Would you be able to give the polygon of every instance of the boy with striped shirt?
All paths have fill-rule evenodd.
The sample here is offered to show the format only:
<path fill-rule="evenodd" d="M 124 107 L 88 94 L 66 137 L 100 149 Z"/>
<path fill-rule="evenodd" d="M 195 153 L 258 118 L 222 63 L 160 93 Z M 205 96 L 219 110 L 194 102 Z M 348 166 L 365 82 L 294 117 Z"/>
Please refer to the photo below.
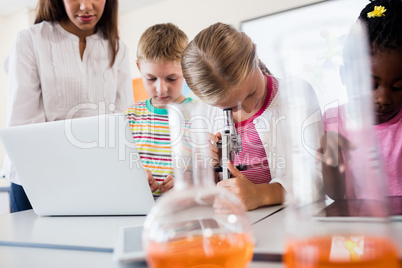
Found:
<path fill-rule="evenodd" d="M 181 67 L 181 57 L 184 50 L 188 43 L 188 39 L 184 32 L 174 25 L 170 23 L 153 25 L 145 31 L 141 37 L 138 45 L 137 54 L 137 66 L 141 74 L 144 85 L 147 92 L 151 98 L 144 101 L 138 102 L 124 112 L 129 121 L 130 127 L 138 149 L 143 166 L 146 170 L 150 187 L 155 197 L 173 187 L 173 171 L 168 120 L 168 115 L 166 107 L 168 103 L 183 103 L 193 101 L 189 98 L 186 98 L 182 93 L 183 84 L 184 80 Z"/>

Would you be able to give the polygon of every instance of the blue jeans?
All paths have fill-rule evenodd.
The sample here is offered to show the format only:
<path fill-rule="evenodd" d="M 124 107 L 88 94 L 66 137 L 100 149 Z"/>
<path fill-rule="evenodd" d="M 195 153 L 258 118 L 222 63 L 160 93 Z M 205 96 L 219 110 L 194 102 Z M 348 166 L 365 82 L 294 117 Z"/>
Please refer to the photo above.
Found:
<path fill-rule="evenodd" d="M 10 191 L 10 201 L 11 211 L 14 212 L 22 211 L 30 209 L 32 209 L 32 207 L 28 199 L 22 186 L 12 183 L 11 182 Z"/>

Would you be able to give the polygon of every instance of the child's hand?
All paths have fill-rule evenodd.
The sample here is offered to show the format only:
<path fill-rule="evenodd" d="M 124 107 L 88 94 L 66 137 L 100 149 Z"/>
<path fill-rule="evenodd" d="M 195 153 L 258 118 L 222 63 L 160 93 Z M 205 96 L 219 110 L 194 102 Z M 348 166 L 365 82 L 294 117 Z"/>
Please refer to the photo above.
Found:
<path fill-rule="evenodd" d="M 346 187 L 345 186 L 345 160 L 350 160 L 350 150 L 354 150 L 355 146 L 343 136 L 336 132 L 329 132 L 325 133 L 321 139 L 320 144 L 319 152 L 321 155 L 323 178 L 325 192 L 330 198 L 335 199 L 343 199 L 345 194 Z"/>
<path fill-rule="evenodd" d="M 152 175 L 152 174 L 149 170 L 145 170 L 150 188 L 152 192 L 155 192 L 159 188 L 161 191 L 163 193 L 173 188 L 174 184 L 174 180 L 172 175 L 168 175 L 165 179 L 161 184 L 158 184 L 158 183 Z"/>
<path fill-rule="evenodd" d="M 152 175 L 152 174 L 149 170 L 145 170 L 147 177 L 148 181 L 151 191 L 151 192 L 155 192 L 158 188 L 159 187 L 158 183 Z"/>
<path fill-rule="evenodd" d="M 216 135 L 211 133 L 210 136 L 210 141 L 211 141 L 209 146 L 210 148 L 212 160 L 213 167 L 217 167 L 220 165 L 221 151 L 218 147 L 217 144 L 222 138 L 221 134 L 219 131 Z"/>
<path fill-rule="evenodd" d="M 322 162 L 329 166 L 334 167 L 338 167 L 339 172 L 342 174 L 345 172 L 345 159 L 343 158 L 343 154 L 346 158 L 346 160 L 350 160 L 350 150 L 355 149 L 355 146 L 348 140 L 343 136 L 337 132 L 329 131 L 324 134 L 320 141 L 320 147 L 317 151 L 322 154 L 320 158 Z"/>
<path fill-rule="evenodd" d="M 217 185 L 226 189 L 238 196 L 245 206 L 247 210 L 252 210 L 258 208 L 260 205 L 258 199 L 259 194 L 257 193 L 256 185 L 249 181 L 247 177 L 242 174 L 233 164 L 229 162 L 228 164 L 228 168 L 230 172 L 233 176 L 233 178 L 226 180 L 220 181 Z"/>
<path fill-rule="evenodd" d="M 163 182 L 159 185 L 159 189 L 160 189 L 162 193 L 164 193 L 172 188 L 173 188 L 174 184 L 174 179 L 172 175 L 168 175 Z"/>

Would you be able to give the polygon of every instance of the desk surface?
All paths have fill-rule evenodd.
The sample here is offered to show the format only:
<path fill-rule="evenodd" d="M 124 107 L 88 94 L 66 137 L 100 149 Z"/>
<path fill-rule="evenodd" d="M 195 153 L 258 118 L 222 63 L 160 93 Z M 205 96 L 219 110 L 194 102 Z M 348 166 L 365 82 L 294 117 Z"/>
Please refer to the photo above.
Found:
<path fill-rule="evenodd" d="M 114 248 L 117 240 L 119 227 L 123 226 L 138 225 L 143 224 L 145 220 L 145 216 L 94 216 L 84 217 L 80 216 L 74 217 L 44 217 L 38 216 L 31 210 L 10 214 L 0 216 L 0 245 L 20 245 L 25 246 L 38 244 L 49 245 L 73 246 L 88 250 L 109 251 Z M 257 223 L 284 206 L 271 206 L 248 212 L 250 218 L 252 223 Z"/>
<path fill-rule="evenodd" d="M 256 246 L 254 251 L 256 255 L 260 253 L 274 256 L 283 254 L 285 247 L 286 228 L 285 224 L 286 208 L 273 215 L 264 219 L 261 221 L 253 225 L 254 232 L 256 232 L 257 241 Z M 402 261 L 402 220 L 390 221 L 390 226 L 399 250 L 399 256 Z M 327 224 L 327 226 L 336 225 L 341 223 L 336 221 L 334 222 L 323 222 L 323 224 Z M 347 224 L 354 225 L 358 226 L 365 223 L 359 222 L 354 222 L 348 221 Z"/>
<path fill-rule="evenodd" d="M 39 217 L 31 210 L 0 216 L 0 267 L 115 267 L 146 267 L 146 263 L 134 263 L 128 264 L 120 263 L 112 261 L 112 251 L 117 240 L 118 228 L 122 226 L 142 224 L 145 220 L 145 216 L 75 217 Z M 249 217 L 254 224 L 264 220 L 268 217 L 284 206 L 271 206 L 248 212 Z M 270 262 L 261 254 L 257 259 L 250 264 L 249 268 L 271 267 L 275 268 L 284 267 L 280 262 Z"/>
<path fill-rule="evenodd" d="M 33 267 L 50 268 L 73 268 L 89 267 L 106 268 L 127 268 L 131 267 L 140 268 L 145 268 L 147 267 L 145 262 L 130 263 L 125 264 L 125 263 L 114 262 L 112 259 L 112 253 L 108 253 L 83 251 L 48 249 L 17 247 L 4 247 L 0 246 L 0 267 L 21 268 Z M 283 268 L 283 263 L 267 262 L 252 262 L 247 268 Z"/>
<path fill-rule="evenodd" d="M 58 262 L 65 262 L 67 267 L 82 267 L 81 263 L 87 263 L 99 267 L 145 267 L 143 263 L 132 264 L 128 265 L 112 262 L 112 250 L 117 240 L 117 234 L 120 226 L 142 224 L 146 218 L 142 216 L 100 217 L 38 217 L 32 210 L 22 212 L 0 216 L 0 267 L 25 267 L 30 266 L 47 267 L 65 267 Z M 285 245 L 285 221 L 286 209 L 277 211 L 282 206 L 275 206 L 248 212 L 253 223 L 253 230 L 257 240 L 255 249 L 254 260 L 249 267 L 283 267 L 280 261 Z M 401 258 L 402 258 L 402 220 L 393 224 Z M 42 265 L 43 259 L 47 259 L 49 263 L 55 265 Z M 50 250 L 52 254 L 50 259 Z"/>

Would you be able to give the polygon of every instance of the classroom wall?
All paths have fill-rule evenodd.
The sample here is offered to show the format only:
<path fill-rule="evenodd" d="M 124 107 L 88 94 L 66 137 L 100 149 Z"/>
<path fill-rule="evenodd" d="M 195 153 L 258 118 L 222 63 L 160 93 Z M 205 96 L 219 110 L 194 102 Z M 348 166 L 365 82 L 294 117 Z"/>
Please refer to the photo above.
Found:
<path fill-rule="evenodd" d="M 130 12 L 126 12 L 120 15 L 120 34 L 123 41 L 127 44 L 130 49 L 130 54 L 131 70 L 134 77 L 139 77 L 140 75 L 135 64 L 137 44 L 142 33 L 149 27 L 157 23 L 171 22 L 175 24 L 187 34 L 190 40 L 201 30 L 216 22 L 221 22 L 230 24 L 239 29 L 242 21 L 251 19 L 289 9 L 321 1 L 322 0 L 246 0 L 205 0 L 201 1 L 197 0 L 163 0 Z"/>
<path fill-rule="evenodd" d="M 135 64 L 137 44 L 141 34 L 150 26 L 157 23 L 171 22 L 179 26 L 188 36 L 191 39 L 201 30 L 218 21 L 230 24 L 239 29 L 241 21 L 247 20 L 273 13 L 292 8 L 322 1 L 320 0 L 283 0 L 279 1 L 275 0 L 206 0 L 201 1 L 197 0 L 162 0 L 135 10 L 124 12 L 120 14 L 120 33 L 121 39 L 125 42 L 129 49 L 132 75 L 133 79 L 140 76 Z M 4 61 L 10 51 L 16 34 L 19 30 L 27 27 L 33 23 L 34 12 L 27 10 L 23 10 L 6 17 L 0 17 L 0 35 L 3 39 L 0 43 L 0 62 L 1 66 L 0 77 L 0 128 L 6 126 L 6 106 L 8 81 L 3 66 Z M 4 149 L 0 142 L 0 171 L 2 168 L 5 155 Z"/>

